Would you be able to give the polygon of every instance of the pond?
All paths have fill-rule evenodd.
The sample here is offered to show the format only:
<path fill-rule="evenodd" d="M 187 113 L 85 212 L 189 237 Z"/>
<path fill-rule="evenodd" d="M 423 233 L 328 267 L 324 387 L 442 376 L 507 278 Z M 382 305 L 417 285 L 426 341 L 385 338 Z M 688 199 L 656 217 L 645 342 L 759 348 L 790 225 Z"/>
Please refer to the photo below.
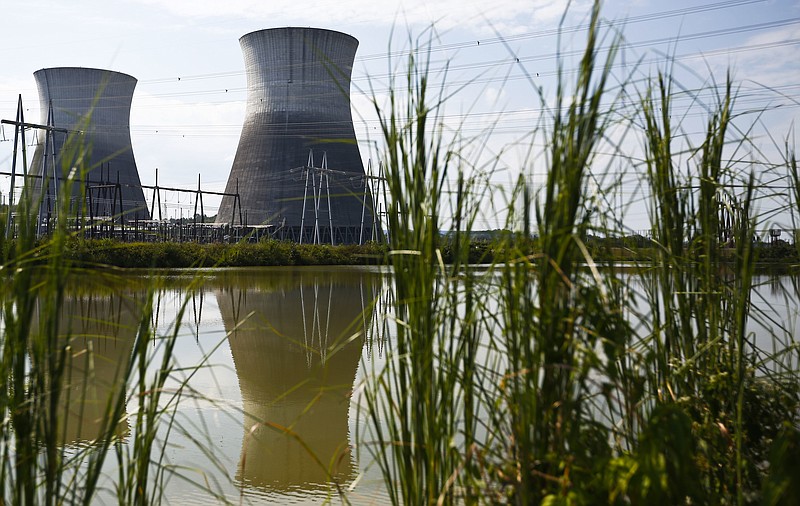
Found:
<path fill-rule="evenodd" d="M 208 504 L 210 489 L 227 501 L 260 504 L 319 504 L 327 499 L 337 502 L 340 489 L 353 504 L 382 504 L 388 502 L 378 469 L 369 462 L 369 452 L 355 448 L 356 436 L 366 424 L 364 412 L 358 409 L 358 388 L 372 370 L 379 370 L 392 341 L 392 275 L 386 269 L 365 267 L 323 267 L 315 268 L 267 268 L 190 271 L 164 274 L 152 297 L 152 323 L 160 336 L 178 331 L 174 354 L 179 366 L 170 389 L 186 383 L 172 424 L 158 435 L 164 446 L 163 462 L 168 470 L 165 495 L 170 502 L 185 504 Z M 112 278 L 87 276 L 70 288 L 62 309 L 61 333 L 70 341 L 74 357 L 91 356 L 93 363 L 74 359 L 68 374 L 71 379 L 63 435 L 66 444 L 78 446 L 97 437 L 103 400 L 115 389 L 120 370 L 131 355 L 143 307 L 151 302 L 147 295 L 150 277 L 125 273 Z M 754 301 L 755 345 L 775 346 L 775 339 L 762 340 L 763 328 L 785 326 L 788 342 L 797 326 L 791 278 L 784 276 L 758 277 Z M 114 504 L 112 485 L 107 482 L 101 500 Z M 131 431 L 126 420 L 116 430 L 124 440 Z M 138 406 L 130 397 L 125 410 L 134 417 Z M 114 462 L 107 462 L 109 481 L 115 474 Z M 636 291 L 638 281 L 628 283 Z"/>
<path fill-rule="evenodd" d="M 159 335 L 169 334 L 177 327 L 178 336 L 174 352 L 180 370 L 172 388 L 185 379 L 186 387 L 169 434 L 164 461 L 175 475 L 167 478 L 166 497 L 172 502 L 206 504 L 209 499 L 208 486 L 232 502 L 316 504 L 327 498 L 338 500 L 334 482 L 350 488 L 349 499 L 357 504 L 364 488 L 363 503 L 383 502 L 377 475 L 362 474 L 353 446 L 357 418 L 351 394 L 362 378 L 362 357 L 378 357 L 385 344 L 387 323 L 379 317 L 386 303 L 388 275 L 379 269 L 325 268 L 315 269 L 250 269 L 207 271 L 165 276 L 154 293 L 152 321 Z M 130 357 L 147 292 L 148 280 L 143 276 L 125 276 L 99 280 L 81 279 L 79 286 L 69 290 L 62 309 L 61 334 L 70 341 L 74 358 L 71 365 L 67 415 L 63 435 L 67 444 L 79 445 L 97 437 L 105 400 L 115 388 L 120 371 Z M 134 417 L 137 407 L 134 399 L 127 399 L 128 414 Z M 117 432 L 126 438 L 129 421 L 119 425 Z M 92 367 L 79 358 L 92 355 Z M 113 463 L 108 465 L 110 477 L 115 473 Z"/>

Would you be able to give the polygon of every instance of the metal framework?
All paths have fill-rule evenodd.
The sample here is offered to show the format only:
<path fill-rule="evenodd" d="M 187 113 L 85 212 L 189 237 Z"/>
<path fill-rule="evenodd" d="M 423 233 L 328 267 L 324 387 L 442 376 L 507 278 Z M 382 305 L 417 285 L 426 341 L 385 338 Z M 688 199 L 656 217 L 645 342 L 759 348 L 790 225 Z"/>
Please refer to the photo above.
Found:
<path fill-rule="evenodd" d="M 282 234 L 291 233 L 290 239 L 300 243 L 307 242 L 315 244 L 330 243 L 331 245 L 356 243 L 362 244 L 366 241 L 382 241 L 380 215 L 379 210 L 370 210 L 369 215 L 370 222 L 367 222 L 367 201 L 375 201 L 370 197 L 376 194 L 375 183 L 381 184 L 386 178 L 371 175 L 371 161 L 369 162 L 367 174 L 354 176 L 348 172 L 329 168 L 327 158 L 327 152 L 323 152 L 321 167 L 315 167 L 313 148 L 309 152 L 306 165 L 289 169 L 290 174 L 301 173 L 303 184 L 302 211 L 299 228 L 289 231 L 285 230 L 286 226 L 283 222 L 277 233 Z M 362 189 L 360 221 L 357 226 L 344 227 L 335 225 L 336 221 L 335 217 L 336 207 L 331 204 L 331 179 L 343 186 L 342 182 Z M 305 216 L 313 211 L 313 216 L 308 216 L 309 223 L 313 218 L 313 224 L 309 225 Z M 365 231 L 370 234 L 365 238 Z M 327 221 L 324 217 L 327 212 Z"/>
<path fill-rule="evenodd" d="M 72 176 L 69 181 L 73 186 L 83 185 L 83 201 L 78 204 L 80 198 L 65 194 L 58 185 L 66 181 L 57 173 L 55 161 L 57 157 L 53 133 L 57 132 L 67 134 L 76 132 L 53 126 L 53 114 L 48 112 L 46 125 L 25 122 L 22 98 L 20 94 L 15 120 L 0 120 L 0 125 L 13 125 L 15 129 L 11 172 L 0 172 L 11 178 L 5 234 L 8 238 L 15 234 L 15 220 L 19 204 L 15 202 L 17 176 L 23 177 L 21 202 L 28 201 L 26 213 L 37 210 L 36 228 L 39 235 L 49 234 L 61 208 L 74 212 L 74 230 L 83 230 L 89 237 L 115 237 L 125 240 L 191 240 L 205 242 L 209 241 L 240 240 L 254 233 L 243 223 L 239 195 L 202 190 L 200 176 L 196 190 L 158 186 L 158 171 L 156 171 L 156 185 L 136 185 L 121 183 L 118 171 L 113 181 L 110 162 L 102 164 L 94 173 L 99 179 L 83 179 Z M 123 211 L 123 189 L 131 187 L 141 192 L 147 188 L 153 191 L 152 204 L 158 203 L 158 220 L 128 219 Z M 161 213 L 162 191 L 190 194 L 194 196 L 194 214 L 191 225 L 164 221 Z M 229 197 L 234 201 L 233 212 L 228 223 L 214 225 L 196 221 L 199 204 L 200 216 L 204 216 L 203 194 Z M 28 172 L 26 133 L 29 130 L 46 132 L 42 160 L 42 171 L 36 175 Z M 17 171 L 20 146 L 22 158 L 21 174 Z M 37 198 L 33 193 L 36 188 L 41 190 Z M 61 203 L 62 198 L 69 198 L 69 203 Z"/>

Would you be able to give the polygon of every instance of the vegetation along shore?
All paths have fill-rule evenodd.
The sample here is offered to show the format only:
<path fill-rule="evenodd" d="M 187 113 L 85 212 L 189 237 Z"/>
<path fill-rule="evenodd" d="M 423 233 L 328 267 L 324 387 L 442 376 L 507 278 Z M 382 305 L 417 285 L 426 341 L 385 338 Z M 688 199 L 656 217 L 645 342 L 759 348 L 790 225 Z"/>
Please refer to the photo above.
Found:
<path fill-rule="evenodd" d="M 243 241 L 236 243 L 154 242 L 125 242 L 112 239 L 87 239 L 68 237 L 62 253 L 66 259 L 83 268 L 99 268 L 108 267 L 145 269 L 180 268 L 337 265 L 387 265 L 391 263 L 388 244 L 371 242 L 361 245 L 302 244 L 294 242 L 265 239 L 257 242 Z M 657 243 L 638 235 L 618 238 L 589 237 L 585 241 L 594 262 L 613 263 L 625 262 L 646 268 L 659 260 Z M 509 230 L 476 233 L 468 242 L 468 263 L 474 265 L 491 265 L 505 256 L 506 238 L 514 235 Z M 754 249 L 756 265 L 765 268 L 779 268 L 789 273 L 800 266 L 800 259 L 796 245 L 783 240 L 774 243 L 758 242 Z M 444 263 L 450 264 L 456 261 L 458 243 L 446 234 L 439 237 L 437 243 Z M 39 258 L 42 263 L 49 255 L 50 241 L 40 241 L 31 260 Z M 734 250 L 722 248 L 721 263 L 735 262 Z M 535 238 L 530 241 L 528 255 L 535 255 L 541 252 L 539 241 Z M 15 248 L 11 245 L 8 254 L 13 255 Z"/>

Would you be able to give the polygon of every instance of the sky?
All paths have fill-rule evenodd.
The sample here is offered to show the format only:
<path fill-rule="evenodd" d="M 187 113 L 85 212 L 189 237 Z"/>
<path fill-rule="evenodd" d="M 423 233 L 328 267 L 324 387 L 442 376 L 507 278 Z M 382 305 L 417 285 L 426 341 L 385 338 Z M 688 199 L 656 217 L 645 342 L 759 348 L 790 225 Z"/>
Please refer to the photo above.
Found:
<path fill-rule="evenodd" d="M 530 171 L 533 183 L 544 176 L 543 156 L 537 156 L 538 141 L 529 135 L 536 124 L 541 125 L 555 90 L 559 24 L 564 27 L 560 42 L 562 67 L 568 82 L 586 35 L 583 31 L 592 2 L 585 0 L 406 0 L 395 3 L 375 0 L 128 0 L 22 1 L 0 0 L 0 119 L 14 120 L 18 94 L 22 95 L 27 121 L 40 121 L 38 94 L 32 74 L 38 69 L 62 66 L 96 67 L 127 73 L 138 79 L 131 111 L 132 146 L 143 185 L 153 185 L 157 167 L 160 185 L 195 189 L 199 175 L 203 189 L 223 192 L 235 153 L 245 112 L 246 78 L 238 38 L 259 29 L 289 26 L 319 27 L 348 33 L 360 41 L 353 70 L 351 93 L 354 121 L 363 159 L 377 164 L 380 139 L 371 99 L 383 100 L 391 76 L 401 76 L 406 51 L 417 41 L 429 47 L 431 73 L 451 95 L 446 104 L 442 122 L 462 135 L 464 148 L 478 165 L 492 172 L 487 177 L 497 208 L 520 170 Z M 676 78 L 684 90 L 712 89 L 730 69 L 738 90 L 737 111 L 747 114 L 742 124 L 757 123 L 748 134 L 757 146 L 741 156 L 753 160 L 776 159 L 775 143 L 795 142 L 793 124 L 800 98 L 800 1 L 790 0 L 626 0 L 606 0 L 602 16 L 623 35 L 622 51 L 615 67 L 615 85 L 633 97 L 643 92 L 644 78 L 666 67 L 667 55 L 674 56 Z M 642 197 L 634 174 L 629 174 L 623 190 L 614 198 L 625 211 L 624 225 L 632 230 L 648 227 L 646 205 L 627 205 Z M 687 132 L 700 131 L 709 113 L 701 105 L 712 96 L 709 91 L 691 103 L 686 97 L 675 101 L 675 111 L 685 119 Z M 0 172 L 10 172 L 13 129 L 6 124 L 0 137 Z M 504 215 L 487 205 L 480 224 L 491 229 L 502 225 Z M 173 214 L 192 208 L 187 196 L 171 196 L 169 204 Z M 609 155 L 593 171 L 621 171 L 621 161 Z M 636 151 L 637 137 L 616 131 L 620 143 Z M 9 177 L 0 176 L 0 192 L 8 194 Z M 215 199 L 205 199 L 207 214 L 214 214 Z M 769 217 L 785 228 L 784 217 Z"/>

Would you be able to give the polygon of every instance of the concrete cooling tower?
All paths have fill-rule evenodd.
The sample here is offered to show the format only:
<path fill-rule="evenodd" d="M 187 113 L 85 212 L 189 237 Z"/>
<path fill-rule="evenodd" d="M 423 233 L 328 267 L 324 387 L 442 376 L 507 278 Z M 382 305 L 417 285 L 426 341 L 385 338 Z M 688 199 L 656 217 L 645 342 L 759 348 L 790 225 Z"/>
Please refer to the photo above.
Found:
<path fill-rule="evenodd" d="M 218 223 L 238 222 L 240 210 L 244 214 L 248 225 L 265 224 L 273 227 L 275 236 L 303 242 L 354 243 L 370 239 L 373 229 L 373 203 L 355 136 L 352 120 L 349 95 L 351 72 L 358 41 L 347 34 L 329 30 L 291 27 L 255 31 L 240 38 L 246 68 L 248 89 L 246 113 L 240 140 L 225 192 L 240 194 L 241 209 L 236 209 L 234 197 L 223 197 L 217 218 Z"/>
<path fill-rule="evenodd" d="M 101 69 L 64 67 L 43 69 L 34 73 L 39 93 L 42 124 L 47 124 L 49 111 L 52 103 L 53 124 L 57 129 L 83 130 L 82 141 L 90 150 L 90 157 L 84 168 L 88 171 L 81 176 L 86 182 L 73 185 L 73 198 L 79 196 L 82 186 L 94 200 L 95 215 L 125 214 L 125 219 L 149 219 L 149 214 L 133 154 L 130 133 L 130 112 L 133 94 L 137 80 L 130 75 Z M 40 140 L 30 169 L 33 175 L 41 175 L 44 169 L 42 159 L 46 147 L 48 156 L 46 172 L 48 179 L 47 194 L 42 203 L 43 214 L 53 210 L 54 189 L 59 183 L 52 181 L 53 169 L 50 157 L 55 153 L 57 174 L 61 174 L 64 145 L 68 134 L 56 131 L 53 136 L 54 146 L 46 146 L 43 132 L 39 132 Z M 34 180 L 35 195 L 40 195 L 42 180 Z M 118 183 L 119 187 L 108 187 Z M 88 123 L 83 122 L 88 116 Z"/>

